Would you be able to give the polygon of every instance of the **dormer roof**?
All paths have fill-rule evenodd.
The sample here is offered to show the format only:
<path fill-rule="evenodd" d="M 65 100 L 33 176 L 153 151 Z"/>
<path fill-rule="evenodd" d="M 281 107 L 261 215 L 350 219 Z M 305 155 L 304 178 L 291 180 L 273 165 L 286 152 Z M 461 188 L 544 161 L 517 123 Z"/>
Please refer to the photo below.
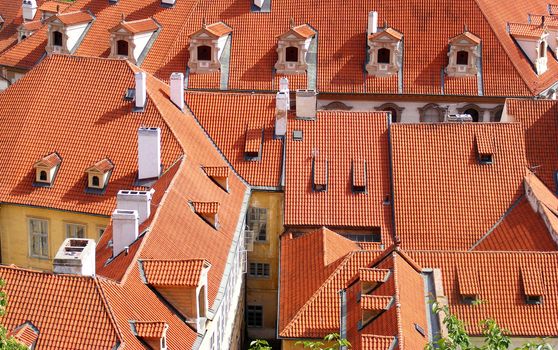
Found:
<path fill-rule="evenodd" d="M 208 269 L 211 265 L 208 261 L 201 259 L 193 259 L 191 260 L 141 260 L 140 265 L 145 283 L 154 286 L 171 286 L 194 287 L 198 286 L 203 269 Z"/>
<path fill-rule="evenodd" d="M 43 22 L 39 20 L 34 20 L 36 21 L 30 21 L 22 23 L 20 27 L 28 31 L 35 31 L 39 29 L 43 26 L 44 23 Z"/>
<path fill-rule="evenodd" d="M 108 172 L 112 170 L 114 168 L 114 164 L 107 158 L 101 160 L 96 163 L 91 167 L 87 169 L 86 168 L 86 172 L 95 171 L 103 174 Z"/>
<path fill-rule="evenodd" d="M 156 21 L 152 18 L 143 19 L 134 21 L 121 21 L 118 25 L 114 27 L 109 30 L 111 32 L 115 32 L 121 30 L 127 31 L 131 34 L 137 34 L 156 31 L 160 28 Z"/>
<path fill-rule="evenodd" d="M 199 36 L 204 33 L 208 34 L 213 37 L 218 38 L 228 34 L 232 32 L 233 31 L 231 27 L 230 27 L 226 24 L 224 22 L 220 21 L 220 22 L 213 23 L 208 25 L 204 24 L 202 24 L 202 28 L 199 30 L 190 35 L 190 37 L 194 37 Z"/>
<path fill-rule="evenodd" d="M 195 212 L 198 214 L 218 214 L 219 204 L 218 202 L 205 202 L 193 201 L 195 202 L 191 202 Z"/>
<path fill-rule="evenodd" d="M 315 30 L 307 24 L 303 24 L 297 26 L 291 25 L 291 27 L 288 31 L 283 34 L 279 36 L 279 38 L 283 38 L 287 37 L 292 34 L 302 39 L 307 39 L 312 37 L 317 34 Z"/>
<path fill-rule="evenodd" d="M 38 7 L 39 11 L 44 12 L 56 13 L 63 12 L 69 5 L 70 7 L 70 3 L 67 3 L 55 1 L 47 1 L 45 2 Z"/>
<path fill-rule="evenodd" d="M 540 25 L 529 24 L 517 23 L 508 23 L 510 35 L 515 38 L 526 39 L 540 39 L 546 32 L 546 28 Z"/>
<path fill-rule="evenodd" d="M 387 36 L 397 41 L 401 40 L 403 36 L 404 35 L 400 32 L 396 30 L 391 27 L 388 27 L 384 29 L 373 34 L 369 35 L 369 40 L 373 40 L 371 41 L 377 40 L 382 37 Z"/>
<path fill-rule="evenodd" d="M 230 168 L 226 166 L 204 166 L 203 169 L 208 176 L 212 178 L 221 178 L 228 177 L 228 176 L 230 172 Z"/>
<path fill-rule="evenodd" d="M 168 324 L 163 321 L 132 321 L 130 322 L 133 326 L 133 330 L 135 330 L 135 335 L 140 338 L 147 339 L 158 339 L 163 338 L 168 328 Z"/>
<path fill-rule="evenodd" d="M 92 15 L 88 12 L 82 11 L 76 11 L 74 12 L 64 13 L 53 16 L 53 21 L 57 20 L 64 24 L 68 26 L 87 23 L 92 21 L 94 19 Z"/>
<path fill-rule="evenodd" d="M 481 40 L 479 37 L 472 33 L 467 30 L 464 31 L 464 32 L 453 37 L 448 40 L 452 44 L 456 44 L 456 43 L 460 44 L 464 44 L 468 42 L 468 43 L 476 45 L 480 44 Z"/>
<path fill-rule="evenodd" d="M 58 153 L 54 152 L 46 156 L 41 159 L 34 164 L 34 168 L 41 167 L 52 168 L 59 165 L 60 164 L 62 160 Z"/>
<path fill-rule="evenodd" d="M 530 14 L 529 16 L 530 24 L 535 25 L 539 25 L 539 26 L 543 24 L 543 18 L 544 20 L 544 24 L 545 28 L 558 29 L 558 16 L 554 15 L 536 15 Z"/>

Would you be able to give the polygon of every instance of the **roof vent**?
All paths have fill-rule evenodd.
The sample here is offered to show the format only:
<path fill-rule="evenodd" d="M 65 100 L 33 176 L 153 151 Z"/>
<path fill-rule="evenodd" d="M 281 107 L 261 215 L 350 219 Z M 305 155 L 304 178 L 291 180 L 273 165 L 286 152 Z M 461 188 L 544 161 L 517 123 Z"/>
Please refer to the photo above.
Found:
<path fill-rule="evenodd" d="M 161 5 L 164 7 L 173 7 L 175 5 L 176 1 L 177 0 L 161 0 Z"/>
<path fill-rule="evenodd" d="M 53 272 L 59 274 L 72 274 L 86 276 L 95 276 L 95 241 L 91 239 L 84 239 L 68 238 L 63 242 L 56 255 L 53 262 Z"/>
<path fill-rule="evenodd" d="M 115 257 L 130 246 L 137 239 L 139 231 L 138 212 L 135 210 L 129 210 L 117 209 L 112 213 L 113 249 L 113 257 Z"/>
<path fill-rule="evenodd" d="M 297 118 L 302 119 L 310 119 L 312 120 L 316 118 L 317 102 L 317 95 L 315 90 L 296 90 L 296 114 Z"/>
<path fill-rule="evenodd" d="M 542 272 L 537 270 L 535 267 L 527 266 L 521 266 L 520 270 L 523 289 L 525 295 L 525 299 L 527 304 L 542 304 L 543 300 L 544 290 L 544 284 L 542 276 Z"/>

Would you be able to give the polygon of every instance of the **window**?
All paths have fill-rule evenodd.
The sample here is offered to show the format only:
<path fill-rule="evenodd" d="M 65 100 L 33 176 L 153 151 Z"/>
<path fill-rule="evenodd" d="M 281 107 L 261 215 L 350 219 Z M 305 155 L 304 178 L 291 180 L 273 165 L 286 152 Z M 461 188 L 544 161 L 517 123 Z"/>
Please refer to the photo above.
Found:
<path fill-rule="evenodd" d="M 86 227 L 85 225 L 77 224 L 69 224 L 69 223 L 65 225 L 66 227 L 66 237 L 69 238 L 86 238 Z"/>
<path fill-rule="evenodd" d="M 48 259 L 48 221 L 41 219 L 29 219 L 30 250 L 30 255 L 33 257 L 44 258 Z"/>
<path fill-rule="evenodd" d="M 104 226 L 98 226 L 97 229 L 97 235 L 98 239 L 100 239 L 104 233 L 106 229 L 106 227 Z"/>
<path fill-rule="evenodd" d="M 381 242 L 381 234 L 379 233 L 340 233 L 340 235 L 352 241 L 357 242 Z"/>
<path fill-rule="evenodd" d="M 387 108 L 386 107 L 386 111 L 390 113 L 391 117 L 391 122 L 393 123 L 397 122 L 398 115 L 397 114 L 397 110 L 391 107 Z"/>
<path fill-rule="evenodd" d="M 22 35 L 21 37 L 21 41 L 22 40 L 26 39 L 26 35 Z"/>
<path fill-rule="evenodd" d="M 128 56 L 128 42 L 124 40 L 118 40 L 117 43 L 117 54 L 123 56 Z"/>
<path fill-rule="evenodd" d="M 253 277 L 262 278 L 268 278 L 270 275 L 270 265 L 265 263 L 250 263 L 249 276 Z"/>
<path fill-rule="evenodd" d="M 456 64 L 459 65 L 467 65 L 468 63 L 468 59 L 469 55 L 467 51 L 458 51 L 456 55 Z"/>
<path fill-rule="evenodd" d="M 546 56 L 546 45 L 545 41 L 541 41 L 540 43 L 539 50 L 539 57 L 543 58 L 544 57 Z"/>
<path fill-rule="evenodd" d="M 479 154 L 479 163 L 482 164 L 491 164 L 493 163 L 492 154 Z"/>
<path fill-rule="evenodd" d="M 390 50 L 385 48 L 382 48 L 378 50 L 378 63 L 385 64 L 389 64 L 390 62 Z"/>
<path fill-rule="evenodd" d="M 94 175 L 93 177 L 92 175 L 92 186 L 95 187 L 99 187 L 100 185 L 100 181 L 98 176 Z"/>
<path fill-rule="evenodd" d="M 479 111 L 473 108 L 470 108 L 466 110 L 465 109 L 464 114 L 469 114 L 472 118 L 473 122 L 478 122 L 479 120 Z"/>
<path fill-rule="evenodd" d="M 247 305 L 247 323 L 248 327 L 263 327 L 263 306 L 259 305 Z"/>
<path fill-rule="evenodd" d="M 209 46 L 203 45 L 198 47 L 197 48 L 197 57 L 198 61 L 211 61 L 211 47 Z"/>
<path fill-rule="evenodd" d="M 526 298 L 526 303 L 528 304 L 537 305 L 542 304 L 542 296 L 534 295 L 527 295 Z"/>
<path fill-rule="evenodd" d="M 285 61 L 288 62 L 298 62 L 298 49 L 299 48 L 295 47 L 290 46 L 292 47 L 287 47 L 285 51 Z"/>
<path fill-rule="evenodd" d="M 40 176 L 39 177 L 40 181 L 48 181 L 47 178 L 47 172 L 45 170 L 41 170 L 40 172 Z"/>
<path fill-rule="evenodd" d="M 256 241 L 267 241 L 267 208 L 260 208 L 252 207 L 248 209 L 247 218 L 247 225 L 249 229 L 254 232 Z"/>
<path fill-rule="evenodd" d="M 465 304 L 470 305 L 474 305 L 477 301 L 477 299 L 475 295 L 462 295 L 462 302 Z"/>
<path fill-rule="evenodd" d="M 52 34 L 53 45 L 56 46 L 62 46 L 62 33 L 58 31 L 54 31 Z"/>

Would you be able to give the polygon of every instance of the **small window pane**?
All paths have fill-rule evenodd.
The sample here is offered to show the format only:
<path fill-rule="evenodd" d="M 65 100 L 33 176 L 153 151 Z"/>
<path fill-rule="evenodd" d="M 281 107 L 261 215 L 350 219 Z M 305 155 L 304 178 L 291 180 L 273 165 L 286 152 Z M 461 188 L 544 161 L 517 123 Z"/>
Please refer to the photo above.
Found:
<path fill-rule="evenodd" d="M 258 241 L 267 241 L 267 208 L 257 208 L 253 207 L 248 209 L 247 222 L 248 229 L 255 233 L 255 239 Z"/>
<path fill-rule="evenodd" d="M 285 51 L 285 58 L 286 62 L 297 62 L 298 60 L 298 48 L 296 47 L 287 47 Z"/>
<path fill-rule="evenodd" d="M 385 64 L 389 64 L 390 62 L 390 50 L 385 48 L 382 48 L 378 50 L 378 63 Z"/>
<path fill-rule="evenodd" d="M 461 65 L 467 65 L 468 63 L 468 55 L 469 55 L 467 51 L 458 51 L 456 57 L 456 64 Z"/>
<path fill-rule="evenodd" d="M 44 258 L 48 258 L 48 223 L 46 220 L 38 219 L 29 219 L 29 233 L 30 251 L 30 255 L 34 257 Z"/>

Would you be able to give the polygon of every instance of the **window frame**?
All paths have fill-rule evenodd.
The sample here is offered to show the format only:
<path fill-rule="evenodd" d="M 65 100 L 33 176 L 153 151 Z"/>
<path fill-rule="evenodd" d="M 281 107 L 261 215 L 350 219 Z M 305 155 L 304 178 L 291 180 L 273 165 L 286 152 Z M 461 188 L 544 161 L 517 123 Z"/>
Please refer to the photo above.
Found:
<path fill-rule="evenodd" d="M 27 217 L 28 226 L 29 250 L 29 255 L 31 258 L 46 259 L 50 259 L 49 234 L 49 229 L 50 224 L 48 219 L 41 218 L 35 217 Z M 33 232 L 32 225 L 32 221 L 38 221 L 44 223 L 46 228 L 46 233 L 40 232 Z M 34 247 L 34 239 L 35 235 L 39 237 L 41 243 L 40 250 L 41 251 L 39 254 L 35 254 Z M 43 253 L 45 249 L 42 239 L 46 237 L 46 255 L 41 253 Z"/>
<path fill-rule="evenodd" d="M 260 243 L 264 242 L 268 242 L 268 209 L 261 207 L 252 207 L 252 206 L 248 208 L 247 212 L 246 225 L 248 229 L 254 231 L 254 242 L 258 242 Z M 253 219 L 249 216 L 251 216 L 254 210 L 258 212 L 258 217 Z M 262 223 L 263 219 L 263 228 L 265 236 L 265 239 L 261 239 Z M 254 224 L 257 224 L 258 230 L 254 229 Z M 263 214 L 264 219 L 261 218 Z"/>
<path fill-rule="evenodd" d="M 390 49 L 385 47 L 380 47 L 382 48 L 378 48 L 377 53 L 377 63 L 380 64 L 391 64 L 391 51 Z M 387 62 L 385 62 L 385 58 L 386 58 L 384 55 L 387 50 Z M 380 61 L 380 57 L 382 57 L 382 61 Z M 382 55 L 380 55 L 380 52 L 382 52 Z"/>
<path fill-rule="evenodd" d="M 246 323 L 247 327 L 252 328 L 263 328 L 264 324 L 264 309 L 263 305 L 257 304 L 250 304 L 246 305 Z M 250 323 L 250 315 L 252 315 L 253 321 L 256 321 L 259 316 L 259 322 L 258 324 Z"/>
<path fill-rule="evenodd" d="M 87 225 L 85 224 L 73 222 L 65 222 L 64 225 L 64 230 L 66 238 L 70 238 L 85 239 L 87 238 Z M 83 228 L 83 237 L 71 236 L 70 237 L 70 233 L 69 229 L 73 227 L 77 229 L 79 227 Z"/>
<path fill-rule="evenodd" d="M 249 262 L 248 276 L 252 278 L 263 279 L 269 279 L 271 274 L 271 267 L 269 263 L 253 262 Z"/>

